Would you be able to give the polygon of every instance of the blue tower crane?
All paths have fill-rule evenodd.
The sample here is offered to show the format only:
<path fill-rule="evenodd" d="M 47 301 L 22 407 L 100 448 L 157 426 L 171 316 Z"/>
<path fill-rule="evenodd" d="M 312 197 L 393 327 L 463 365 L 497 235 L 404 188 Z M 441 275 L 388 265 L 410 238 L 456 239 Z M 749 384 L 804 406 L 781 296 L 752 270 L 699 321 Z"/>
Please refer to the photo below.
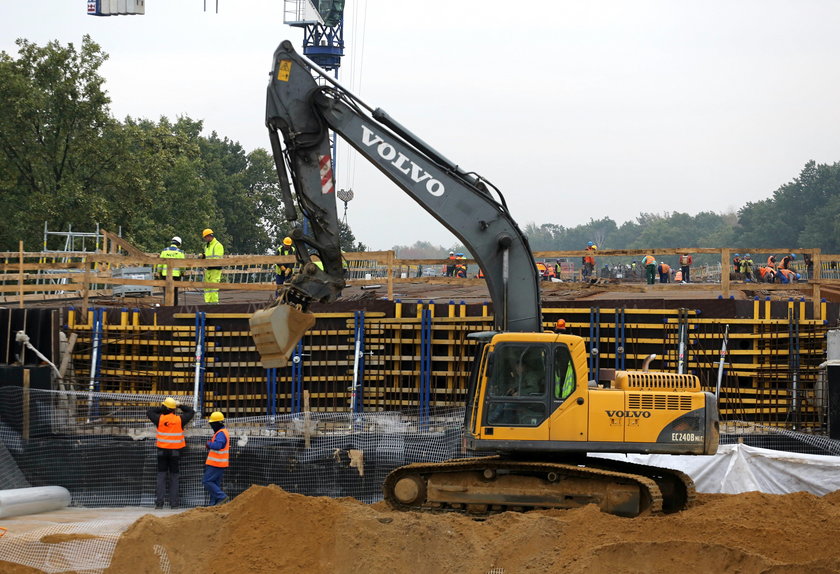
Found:
<path fill-rule="evenodd" d="M 343 15 L 345 0 L 285 0 L 284 23 L 296 27 L 304 28 L 303 53 L 324 70 L 331 72 L 337 79 L 342 57 L 344 54 Z"/>

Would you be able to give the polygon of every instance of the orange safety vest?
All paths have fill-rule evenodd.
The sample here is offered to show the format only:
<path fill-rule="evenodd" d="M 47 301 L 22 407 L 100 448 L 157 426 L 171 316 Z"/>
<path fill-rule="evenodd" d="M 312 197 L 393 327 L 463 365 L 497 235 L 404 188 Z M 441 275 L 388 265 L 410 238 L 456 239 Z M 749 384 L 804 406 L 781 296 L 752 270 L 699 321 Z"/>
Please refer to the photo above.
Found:
<path fill-rule="evenodd" d="M 230 437 L 227 429 L 223 428 L 216 432 L 213 437 L 212 441 L 215 441 L 218 434 L 223 433 L 226 439 L 226 443 L 222 450 L 210 450 L 207 456 L 206 463 L 207 465 L 221 468 L 227 468 L 229 465 Z"/>
<path fill-rule="evenodd" d="M 643 264 L 647 265 L 651 265 L 655 263 L 655 259 L 653 256 L 647 255 L 643 260 Z"/>
<path fill-rule="evenodd" d="M 160 416 L 157 428 L 156 441 L 156 447 L 166 449 L 180 449 L 186 447 L 186 445 L 181 418 L 177 415 L 173 413 L 168 413 Z"/>

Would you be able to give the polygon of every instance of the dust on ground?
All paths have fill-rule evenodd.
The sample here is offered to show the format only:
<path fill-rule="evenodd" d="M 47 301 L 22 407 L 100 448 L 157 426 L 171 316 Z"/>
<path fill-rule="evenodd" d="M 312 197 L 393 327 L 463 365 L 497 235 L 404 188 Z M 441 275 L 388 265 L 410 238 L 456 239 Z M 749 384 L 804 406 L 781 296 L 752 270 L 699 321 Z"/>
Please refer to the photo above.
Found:
<path fill-rule="evenodd" d="M 253 486 L 226 506 L 201 508 L 166 517 L 147 515 L 135 522 L 120 538 L 108 573 L 142 572 L 147 573 L 169 572 L 218 574 L 231 572 L 332 574 L 387 573 L 430 573 L 499 574 L 559 572 L 570 573 L 704 573 L 737 572 L 744 574 L 816 574 L 840 572 L 840 554 L 836 549 L 836 536 L 840 531 L 840 491 L 821 497 L 806 493 L 775 495 L 754 492 L 737 495 L 701 494 L 690 509 L 673 515 L 624 518 L 603 514 L 593 504 L 579 509 L 501 513 L 481 522 L 456 514 L 428 514 L 393 511 L 383 503 L 368 505 L 352 499 L 334 499 L 290 494 L 275 486 Z"/>

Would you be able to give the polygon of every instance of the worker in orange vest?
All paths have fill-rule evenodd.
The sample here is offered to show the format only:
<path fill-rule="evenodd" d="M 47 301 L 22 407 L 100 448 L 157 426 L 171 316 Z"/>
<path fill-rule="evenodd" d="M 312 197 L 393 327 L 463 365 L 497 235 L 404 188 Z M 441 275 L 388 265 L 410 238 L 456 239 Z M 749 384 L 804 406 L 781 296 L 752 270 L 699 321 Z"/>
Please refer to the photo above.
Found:
<path fill-rule="evenodd" d="M 589 241 L 585 250 L 588 252 L 582 259 L 583 266 L 582 273 L 582 280 L 585 281 L 589 279 L 593 276 L 595 267 L 594 251 L 597 251 L 597 246 L 591 241 Z"/>
<path fill-rule="evenodd" d="M 168 483 L 168 496 L 170 508 L 176 508 L 180 505 L 179 494 L 179 464 L 181 452 L 187 447 L 184 434 L 184 427 L 191 421 L 195 414 L 195 410 L 188 405 L 183 405 L 171 397 L 167 397 L 159 406 L 147 409 L 147 417 L 156 426 L 157 468 L 155 499 L 155 509 L 163 508 Z"/>
<path fill-rule="evenodd" d="M 655 284 L 656 266 L 656 261 L 654 257 L 650 255 L 647 255 L 643 258 L 642 263 L 645 267 L 646 281 L 647 284 Z"/>
<path fill-rule="evenodd" d="M 776 272 L 772 267 L 767 266 L 763 266 L 758 269 L 758 274 L 762 281 L 766 282 L 771 283 L 775 282 Z"/>
<path fill-rule="evenodd" d="M 466 258 L 463 253 L 457 253 L 456 256 L 453 276 L 460 278 L 467 278 L 467 267 Z"/>
<path fill-rule="evenodd" d="M 776 266 L 776 260 L 775 255 L 770 255 L 767 260 L 767 265 L 765 265 L 771 269 L 775 270 Z"/>
<path fill-rule="evenodd" d="M 448 258 L 449 262 L 444 266 L 445 276 L 447 277 L 451 277 L 454 275 L 455 267 L 455 262 L 457 258 L 454 252 L 450 250 Z"/>
<path fill-rule="evenodd" d="M 670 274 L 671 270 L 670 265 L 664 262 L 660 262 L 658 269 L 659 277 L 660 279 L 660 283 L 670 283 Z"/>
<path fill-rule="evenodd" d="M 229 431 L 225 427 L 223 413 L 217 411 L 210 414 L 208 421 L 214 433 L 213 437 L 205 444 L 208 451 L 202 483 L 210 497 L 210 506 L 219 505 L 227 502 L 231 499 L 222 490 L 221 485 L 225 469 L 229 467 L 230 441 Z"/>
<path fill-rule="evenodd" d="M 780 263 L 779 268 L 789 270 L 791 269 L 791 262 L 796 259 L 796 255 L 792 253 L 783 257 Z"/>
<path fill-rule="evenodd" d="M 797 273 L 792 270 L 784 268 L 777 269 L 777 278 L 780 283 L 791 283 L 799 280 L 801 276 Z"/>

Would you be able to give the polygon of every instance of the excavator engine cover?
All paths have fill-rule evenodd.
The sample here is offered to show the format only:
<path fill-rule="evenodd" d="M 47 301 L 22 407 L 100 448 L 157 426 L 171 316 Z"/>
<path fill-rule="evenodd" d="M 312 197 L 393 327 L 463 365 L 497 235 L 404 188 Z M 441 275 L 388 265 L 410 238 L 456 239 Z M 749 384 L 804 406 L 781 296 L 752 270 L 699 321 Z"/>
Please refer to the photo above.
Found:
<path fill-rule="evenodd" d="M 284 303 L 254 312 L 249 321 L 252 336 L 261 358 L 261 363 L 264 368 L 272 368 L 285 367 L 288 363 L 292 352 L 307 330 L 314 326 L 316 319 L 314 314 L 308 311 L 302 311 L 291 305 Z"/>

